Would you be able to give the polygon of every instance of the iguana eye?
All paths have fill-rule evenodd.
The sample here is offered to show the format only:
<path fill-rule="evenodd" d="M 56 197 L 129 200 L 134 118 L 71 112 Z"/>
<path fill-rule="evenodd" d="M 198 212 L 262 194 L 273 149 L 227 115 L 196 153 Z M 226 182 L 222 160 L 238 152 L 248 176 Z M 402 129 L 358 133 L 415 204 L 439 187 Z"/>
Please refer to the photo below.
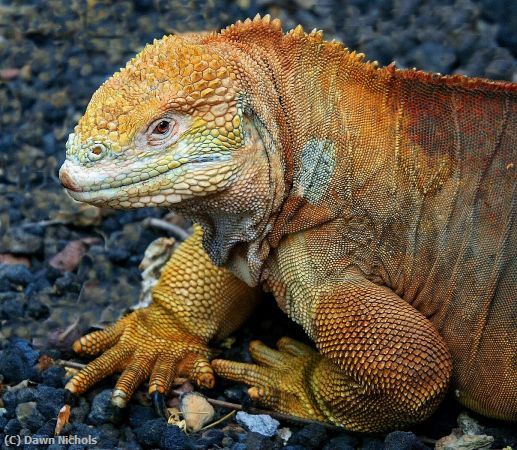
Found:
<path fill-rule="evenodd" d="M 169 115 L 165 115 L 155 120 L 148 125 L 147 130 L 143 131 L 142 137 L 147 145 L 155 147 L 160 147 L 173 144 L 179 137 L 182 126 L 181 119 L 177 120 Z"/>
<path fill-rule="evenodd" d="M 170 128 L 170 121 L 166 120 L 161 120 L 155 127 L 153 131 L 153 135 L 154 134 L 162 135 L 168 132 Z"/>

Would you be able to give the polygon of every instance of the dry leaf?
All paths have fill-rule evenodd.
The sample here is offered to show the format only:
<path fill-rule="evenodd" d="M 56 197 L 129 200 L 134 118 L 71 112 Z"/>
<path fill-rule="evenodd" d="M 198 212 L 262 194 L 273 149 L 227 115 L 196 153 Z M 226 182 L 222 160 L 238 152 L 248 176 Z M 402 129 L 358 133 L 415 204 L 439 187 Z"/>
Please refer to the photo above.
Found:
<path fill-rule="evenodd" d="M 168 408 L 167 410 L 169 414 L 168 420 L 168 424 L 178 426 L 182 431 L 186 433 L 187 432 L 186 421 L 182 418 L 182 414 L 180 410 L 178 408 L 174 407 L 175 408 Z"/>
<path fill-rule="evenodd" d="M 30 261 L 27 257 L 23 256 L 18 256 L 8 253 L 4 253 L 6 254 L 0 254 L 0 263 L 2 264 L 15 265 L 23 265 L 27 267 L 30 267 L 31 265 Z"/>
<path fill-rule="evenodd" d="M 165 238 L 161 237 L 151 242 L 145 251 L 143 259 L 138 268 L 142 271 L 142 289 L 139 303 L 133 306 L 133 309 L 137 309 L 146 307 L 151 303 L 153 287 L 157 284 L 159 277 L 164 266 L 169 259 L 175 247 L 176 241 L 172 238 Z"/>
<path fill-rule="evenodd" d="M 36 367 L 38 371 L 43 371 L 47 369 L 52 366 L 54 362 L 53 358 L 47 355 L 43 355 L 39 357 L 37 366 Z"/>
<path fill-rule="evenodd" d="M 66 424 L 70 423 L 69 422 L 71 410 L 70 405 L 64 405 L 61 409 L 58 414 L 55 430 L 55 435 L 59 435 Z"/>
<path fill-rule="evenodd" d="M 97 238 L 84 238 L 82 239 L 70 241 L 65 247 L 65 248 L 51 258 L 49 262 L 49 265 L 63 272 L 69 272 L 74 270 L 79 264 L 83 255 L 85 254 L 88 246 L 102 241 Z"/>
<path fill-rule="evenodd" d="M 187 430 L 190 432 L 198 432 L 202 427 L 213 419 L 215 412 L 214 408 L 206 399 L 203 395 L 197 392 L 190 392 L 192 393 L 183 394 L 180 399 L 180 408 L 186 423 Z"/>

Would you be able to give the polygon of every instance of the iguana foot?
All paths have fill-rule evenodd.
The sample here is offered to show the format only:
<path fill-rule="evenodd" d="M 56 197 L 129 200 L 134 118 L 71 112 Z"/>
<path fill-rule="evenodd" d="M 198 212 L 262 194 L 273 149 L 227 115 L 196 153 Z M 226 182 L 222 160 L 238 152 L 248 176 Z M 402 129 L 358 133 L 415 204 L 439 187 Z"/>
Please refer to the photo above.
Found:
<path fill-rule="evenodd" d="M 141 383 L 149 378 L 149 392 L 152 396 L 157 413 L 164 414 L 163 395 L 169 391 L 176 376 L 186 376 L 201 386 L 213 387 L 215 381 L 214 374 L 209 362 L 212 352 L 200 338 L 186 333 L 175 324 L 169 312 L 153 305 L 148 308 L 135 311 L 104 330 L 93 332 L 81 338 L 74 343 L 73 348 L 78 354 L 93 355 L 102 354 L 75 375 L 64 387 L 74 394 L 83 393 L 98 381 L 118 371 L 123 371 L 112 393 L 112 403 L 119 408 L 123 408 Z"/>
<path fill-rule="evenodd" d="M 326 419 L 314 406 L 314 401 L 309 395 L 308 383 L 315 368 L 320 362 L 322 358 L 320 354 L 308 346 L 289 338 L 285 337 L 277 342 L 278 350 L 271 349 L 260 341 L 251 341 L 249 348 L 251 356 L 259 364 L 250 364 L 217 359 L 212 361 L 212 366 L 218 375 L 225 378 L 250 385 L 248 392 L 249 396 L 259 404 L 266 408 L 296 416 L 321 420 Z"/>

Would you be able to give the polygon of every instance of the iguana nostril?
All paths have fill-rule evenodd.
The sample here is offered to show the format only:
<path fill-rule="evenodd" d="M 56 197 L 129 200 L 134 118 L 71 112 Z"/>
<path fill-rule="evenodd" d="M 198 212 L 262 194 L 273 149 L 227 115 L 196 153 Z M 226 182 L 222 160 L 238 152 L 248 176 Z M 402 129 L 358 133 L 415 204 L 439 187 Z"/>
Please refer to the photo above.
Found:
<path fill-rule="evenodd" d="M 96 161 L 102 159 L 105 154 L 106 147 L 102 144 L 98 143 L 90 147 L 88 151 L 88 159 L 91 161 Z"/>

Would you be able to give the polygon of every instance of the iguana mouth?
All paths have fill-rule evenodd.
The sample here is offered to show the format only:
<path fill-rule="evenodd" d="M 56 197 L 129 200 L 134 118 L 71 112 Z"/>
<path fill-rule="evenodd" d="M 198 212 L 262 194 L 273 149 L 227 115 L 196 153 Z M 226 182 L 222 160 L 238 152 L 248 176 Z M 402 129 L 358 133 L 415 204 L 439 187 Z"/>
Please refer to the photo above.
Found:
<path fill-rule="evenodd" d="M 86 186 L 90 189 L 80 189 L 84 184 L 74 178 L 73 174 L 68 173 L 75 167 L 71 162 L 65 161 L 60 171 L 60 179 L 70 196 L 77 201 L 89 203 L 100 206 L 112 206 L 127 203 L 134 204 L 139 202 L 144 204 L 157 205 L 163 202 L 170 204 L 179 202 L 185 199 L 211 193 L 221 181 L 218 169 L 222 169 L 225 162 L 231 160 L 230 156 L 218 155 L 210 155 L 193 158 L 161 173 L 157 173 L 150 176 L 146 173 L 134 176 L 128 175 L 120 185 L 103 187 L 105 183 L 95 186 Z M 223 172 L 225 180 L 231 175 L 231 170 Z M 206 188 L 201 189 L 197 184 L 202 183 Z M 177 178 L 183 173 L 182 179 Z M 168 183 L 162 183 L 165 179 Z"/>
<path fill-rule="evenodd" d="M 145 172 L 138 173 L 134 175 L 130 173 L 121 180 L 106 181 L 99 185 L 87 186 L 82 183 L 78 186 L 74 180 L 73 176 L 70 172 L 77 168 L 75 165 L 67 160 L 63 164 L 60 170 L 59 175 L 62 184 L 68 191 L 76 193 L 101 193 L 105 191 L 143 184 L 148 181 L 163 176 L 169 175 L 178 169 L 193 166 L 194 171 L 196 165 L 206 163 L 223 163 L 231 159 L 229 156 L 217 155 L 207 155 L 194 158 L 187 160 L 174 160 L 169 163 L 169 169 L 161 171 L 155 170 L 156 173 L 152 174 Z M 135 180 L 136 176 L 140 179 Z M 110 185 L 105 184 L 110 183 Z"/>

